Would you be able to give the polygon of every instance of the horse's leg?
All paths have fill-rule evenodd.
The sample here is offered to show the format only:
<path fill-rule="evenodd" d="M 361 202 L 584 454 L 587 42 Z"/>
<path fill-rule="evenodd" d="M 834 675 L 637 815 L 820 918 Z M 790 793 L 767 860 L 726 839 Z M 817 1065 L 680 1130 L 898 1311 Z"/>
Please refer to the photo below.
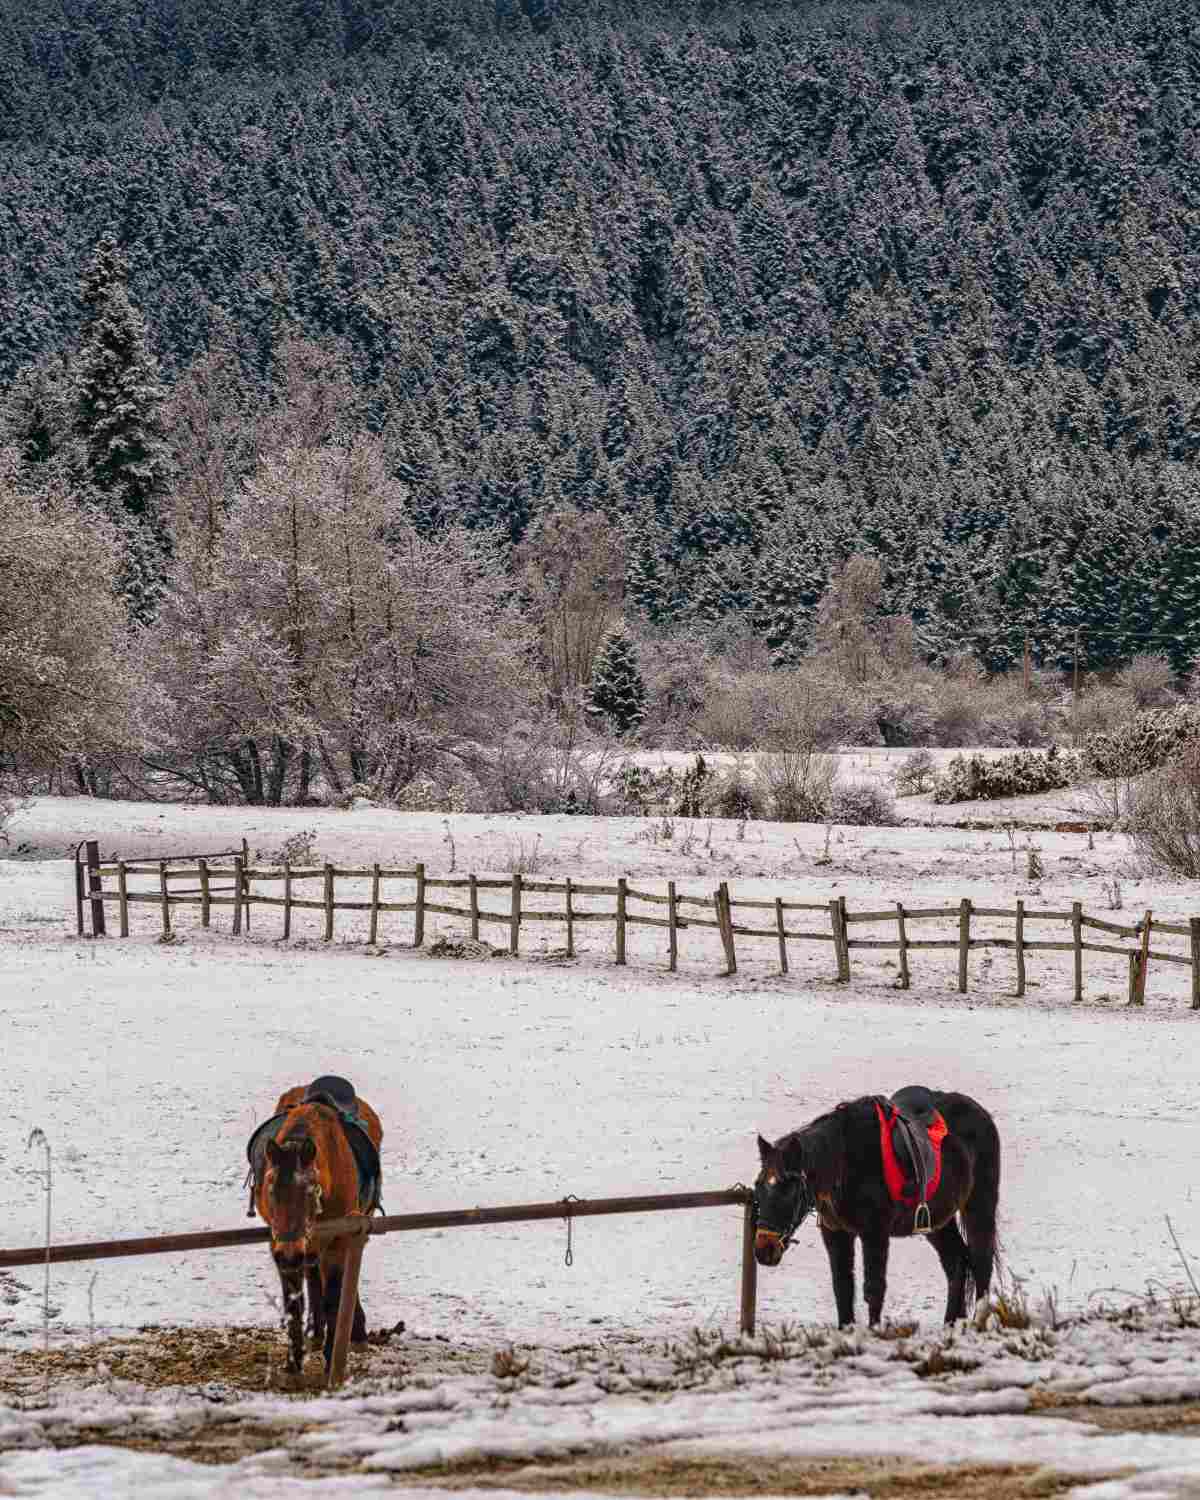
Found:
<path fill-rule="evenodd" d="M 309 1311 L 308 1332 L 314 1346 L 323 1346 L 325 1334 L 325 1319 L 324 1294 L 319 1257 L 314 1263 L 306 1265 L 306 1283 Z"/>
<path fill-rule="evenodd" d="M 888 1235 L 880 1236 L 862 1236 L 863 1260 L 863 1286 L 870 1327 L 879 1324 L 886 1292 L 889 1249 Z"/>
<path fill-rule="evenodd" d="M 362 1306 L 361 1299 L 356 1299 L 356 1304 L 351 1333 L 351 1343 L 356 1344 L 366 1343 L 368 1337 L 364 1311 Z"/>
<path fill-rule="evenodd" d="M 939 1229 L 930 1234 L 928 1238 L 938 1255 L 948 1283 L 945 1323 L 951 1323 L 965 1316 L 966 1278 L 969 1261 L 967 1247 L 960 1233 L 955 1219 L 951 1218 Z"/>
<path fill-rule="evenodd" d="M 846 1232 L 827 1229 L 822 1225 L 821 1232 L 830 1263 L 839 1327 L 853 1326 L 854 1321 L 854 1236 Z"/>
<path fill-rule="evenodd" d="M 280 1277 L 283 1305 L 287 1324 L 289 1351 L 286 1369 L 291 1374 L 298 1374 L 302 1371 L 304 1356 L 304 1285 L 302 1272 L 299 1265 L 286 1267 L 277 1265 Z"/>

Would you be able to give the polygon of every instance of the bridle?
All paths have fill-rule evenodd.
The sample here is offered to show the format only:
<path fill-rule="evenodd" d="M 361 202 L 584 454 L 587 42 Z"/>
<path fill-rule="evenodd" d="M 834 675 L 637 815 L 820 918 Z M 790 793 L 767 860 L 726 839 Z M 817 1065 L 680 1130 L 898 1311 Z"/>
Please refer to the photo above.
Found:
<path fill-rule="evenodd" d="M 797 1172 L 779 1172 L 779 1181 L 797 1180 L 800 1186 L 795 1213 L 786 1229 L 782 1230 L 764 1221 L 761 1210 L 758 1185 L 754 1188 L 753 1199 L 756 1229 L 779 1240 L 781 1253 L 789 1247 L 800 1224 L 817 1206 L 816 1195 L 811 1186 L 806 1172 L 801 1170 Z"/>
<path fill-rule="evenodd" d="M 302 1230 L 284 1234 L 277 1234 L 271 1224 L 271 1245 L 273 1254 L 277 1247 L 298 1244 L 306 1251 L 322 1206 L 322 1190 L 319 1180 L 315 1179 L 305 1186 L 305 1215 Z M 272 1200 L 274 1183 L 268 1185 L 267 1196 L 268 1202 Z"/>

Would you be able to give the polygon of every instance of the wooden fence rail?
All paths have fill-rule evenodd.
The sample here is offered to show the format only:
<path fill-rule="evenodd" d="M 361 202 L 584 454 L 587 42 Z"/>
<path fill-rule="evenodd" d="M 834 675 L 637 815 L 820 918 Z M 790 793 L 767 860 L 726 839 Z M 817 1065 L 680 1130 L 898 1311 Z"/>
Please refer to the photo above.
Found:
<path fill-rule="evenodd" d="M 329 1379 L 330 1387 L 340 1384 L 345 1374 L 353 1310 L 356 1304 L 362 1253 L 367 1238 L 390 1233 L 550 1220 L 566 1220 L 590 1216 L 671 1211 L 739 1205 L 743 1208 L 739 1309 L 740 1329 L 749 1336 L 755 1332 L 758 1267 L 754 1256 L 755 1214 L 752 1191 L 741 1185 L 725 1190 L 598 1199 L 566 1198 L 551 1202 L 324 1221 L 314 1233 L 319 1241 L 348 1235 L 353 1241 L 345 1266 Z M 0 1269 L 243 1246 L 268 1242 L 270 1229 L 258 1227 L 14 1249 L 0 1249 Z"/>
<path fill-rule="evenodd" d="M 1083 999 L 1084 954 L 1126 955 L 1129 962 L 1129 1003 L 1143 1004 L 1150 960 L 1191 969 L 1191 1008 L 1200 1010 L 1200 917 L 1174 923 L 1156 920 L 1150 910 L 1134 925 L 1088 915 L 1078 901 L 1068 909 L 1030 909 L 1019 898 L 1013 907 L 976 906 L 967 898 L 947 907 L 917 907 L 898 902 L 888 908 L 851 912 L 843 895 L 823 902 L 733 898 L 725 881 L 709 895 L 681 893 L 670 880 L 665 893 L 639 889 L 622 876 L 613 884 L 528 879 L 524 876 L 428 875 L 424 865 L 340 867 L 329 864 L 274 868 L 251 865 L 243 851 L 232 853 L 232 866 L 217 867 L 215 856 L 195 857 L 196 867 L 170 868 L 170 860 L 100 863 L 90 842 L 87 866 L 76 861 L 76 914 L 79 933 L 85 930 L 85 908 L 91 907 L 93 936 L 104 935 L 104 905 L 118 906 L 120 935 L 128 936 L 131 905 L 156 904 L 165 936 L 172 935 L 172 907 L 199 906 L 202 926 L 209 926 L 213 907 L 232 906 L 232 931 L 240 934 L 253 906 L 281 908 L 283 938 L 291 937 L 293 912 L 307 910 L 323 913 L 323 938 L 333 939 L 337 912 L 369 913 L 369 943 L 377 943 L 381 915 L 413 914 L 413 946 L 423 946 L 428 914 L 460 919 L 476 941 L 484 924 L 505 929 L 508 953 L 518 956 L 522 929 L 539 922 L 566 925 L 566 954 L 573 957 L 578 924 L 614 925 L 616 963 L 626 964 L 628 930 L 636 926 L 667 931 L 668 970 L 677 970 L 680 934 L 691 928 L 715 930 L 721 941 L 727 976 L 737 972 L 737 939 L 769 940 L 777 950 L 780 973 L 789 973 L 789 943 L 832 944 L 837 981 L 849 982 L 854 952 L 897 952 L 900 989 L 911 987 L 911 954 L 938 950 L 956 953 L 958 991 L 968 991 L 970 953 L 991 947 L 1015 953 L 1017 997 L 1026 993 L 1028 953 L 1059 952 L 1072 954 L 1074 999 Z M 913 925 L 926 922 L 955 923 L 956 937 L 914 936 Z M 348 880 L 369 882 L 369 899 L 337 899 L 337 883 Z M 1150 947 L 1150 935 L 1188 938 L 1187 953 Z M 1028 924 L 1059 924 L 1068 930 L 1064 938 L 1027 937 Z M 978 922 L 1012 921 L 1013 936 L 982 935 Z M 852 936 L 862 925 L 895 925 L 895 937 Z M 400 882 L 412 887 L 411 899 L 383 899 L 384 886 Z M 1085 930 L 1133 941 L 1132 948 L 1084 939 Z M 820 914 L 827 930 L 795 923 L 790 913 Z M 581 909 L 578 901 L 599 898 L 613 903 L 602 910 Z M 320 882 L 320 895 L 296 895 L 296 887 Z M 430 893 L 465 893 L 465 901 L 430 899 Z M 151 888 L 130 889 L 131 880 L 153 881 Z M 561 906 L 539 900 L 546 897 L 561 897 Z M 507 903 L 494 898 L 499 892 L 508 892 Z"/>

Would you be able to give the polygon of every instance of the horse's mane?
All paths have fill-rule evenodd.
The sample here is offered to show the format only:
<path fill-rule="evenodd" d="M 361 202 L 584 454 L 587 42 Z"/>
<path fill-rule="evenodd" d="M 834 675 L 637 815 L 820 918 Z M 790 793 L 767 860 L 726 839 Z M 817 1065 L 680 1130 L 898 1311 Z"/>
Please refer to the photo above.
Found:
<path fill-rule="evenodd" d="M 814 1191 L 821 1193 L 833 1191 L 840 1185 L 844 1172 L 846 1156 L 845 1129 L 846 1112 L 852 1106 L 844 1103 L 780 1139 L 776 1144 L 788 1166 L 805 1172 Z"/>

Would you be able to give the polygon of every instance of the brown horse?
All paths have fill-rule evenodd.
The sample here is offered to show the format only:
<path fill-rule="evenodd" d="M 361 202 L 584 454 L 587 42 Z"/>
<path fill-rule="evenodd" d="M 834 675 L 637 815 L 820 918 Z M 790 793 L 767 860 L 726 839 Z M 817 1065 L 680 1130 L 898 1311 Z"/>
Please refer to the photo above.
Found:
<path fill-rule="evenodd" d="M 312 1232 L 322 1221 L 372 1213 L 378 1207 L 381 1124 L 375 1112 L 344 1079 L 327 1076 L 283 1092 L 272 1117 L 255 1131 L 247 1148 L 254 1184 L 254 1205 L 271 1230 L 271 1252 L 279 1273 L 289 1333 L 288 1373 L 298 1376 L 303 1366 L 305 1287 L 307 1283 L 310 1329 L 315 1343 L 323 1345 L 326 1370 L 330 1367 L 349 1237 L 315 1241 Z M 366 1319 L 360 1301 L 356 1303 L 351 1338 L 356 1344 L 366 1341 Z"/>
<path fill-rule="evenodd" d="M 977 1298 L 986 1298 L 993 1273 L 1002 1145 L 989 1111 L 965 1094 L 935 1091 L 918 1085 L 899 1090 L 889 1099 L 871 1095 L 846 1103 L 772 1143 L 758 1137 L 761 1168 L 754 1189 L 757 1227 L 754 1255 L 761 1266 L 777 1266 L 801 1223 L 815 1210 L 830 1264 L 839 1325 L 854 1323 L 854 1241 L 862 1241 L 864 1290 L 870 1325 L 879 1324 L 886 1290 L 890 1238 L 927 1234 L 947 1279 L 946 1323 L 965 1317 L 969 1279 Z M 940 1161 L 918 1141 L 925 1133 L 940 1142 Z M 902 1127 L 894 1135 L 886 1126 L 897 1115 Z M 902 1162 L 893 1156 L 893 1140 L 903 1154 Z"/>

